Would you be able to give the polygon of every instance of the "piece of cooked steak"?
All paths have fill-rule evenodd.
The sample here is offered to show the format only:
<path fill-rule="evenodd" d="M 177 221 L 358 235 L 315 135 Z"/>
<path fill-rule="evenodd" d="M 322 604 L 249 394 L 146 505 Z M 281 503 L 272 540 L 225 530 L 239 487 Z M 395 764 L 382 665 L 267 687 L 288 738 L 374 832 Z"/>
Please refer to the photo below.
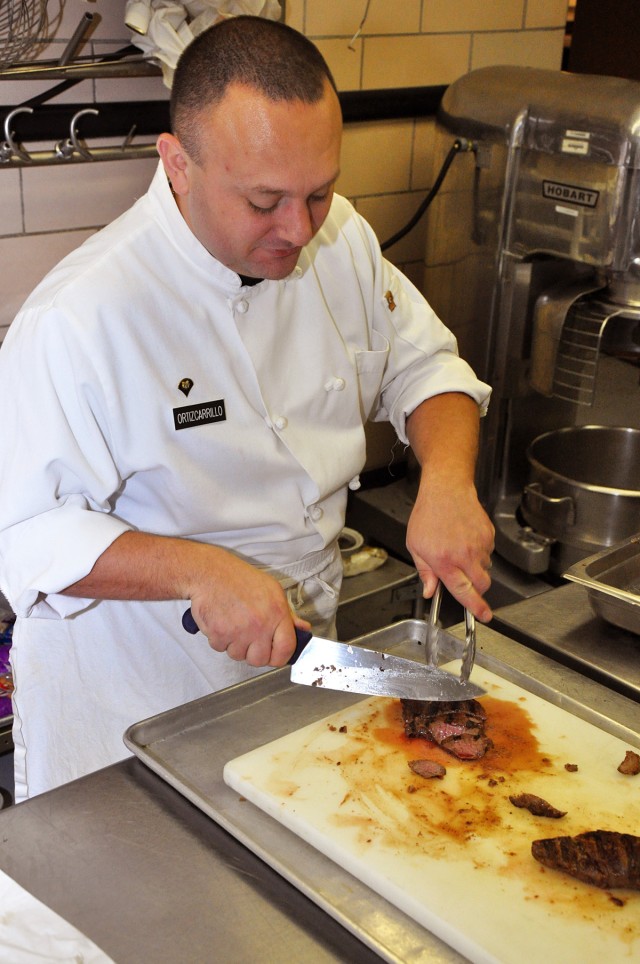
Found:
<path fill-rule="evenodd" d="M 585 882 L 604 889 L 617 888 L 640 889 L 640 837 L 612 831 L 596 830 L 582 833 L 574 837 L 564 836 L 533 841 L 531 849 L 533 857 L 546 867 L 562 871 Z"/>
<path fill-rule="evenodd" d="M 435 743 L 459 759 L 466 760 L 481 759 L 494 743 L 485 735 L 486 712 L 477 700 L 455 701 L 425 701 L 402 699 L 401 704 L 405 732 L 408 737 L 423 737 Z"/>
<path fill-rule="evenodd" d="M 624 775 L 636 775 L 640 773 L 640 755 L 632 750 L 626 750 L 625 757 L 618 767 L 618 771 Z"/>
<path fill-rule="evenodd" d="M 516 807 L 526 809 L 535 816 L 542 816 L 557 819 L 566 816 L 566 811 L 561 811 L 549 804 L 545 799 L 530 793 L 520 793 L 522 794 L 508 796 L 510 801 Z"/>
<path fill-rule="evenodd" d="M 408 764 L 411 770 L 418 775 L 426 779 L 436 778 L 441 779 L 446 775 L 446 769 L 441 763 L 427 759 L 411 760 Z"/>

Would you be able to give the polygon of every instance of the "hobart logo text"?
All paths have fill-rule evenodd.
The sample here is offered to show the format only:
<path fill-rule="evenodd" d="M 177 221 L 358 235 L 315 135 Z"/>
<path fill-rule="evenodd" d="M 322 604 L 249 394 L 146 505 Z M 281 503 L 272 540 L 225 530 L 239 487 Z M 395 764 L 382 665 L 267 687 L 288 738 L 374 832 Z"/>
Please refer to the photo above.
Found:
<path fill-rule="evenodd" d="M 594 208 L 597 204 L 600 192 L 581 187 L 552 181 L 543 180 L 543 196 L 547 198 L 559 201 L 571 203 L 587 207 Z"/>

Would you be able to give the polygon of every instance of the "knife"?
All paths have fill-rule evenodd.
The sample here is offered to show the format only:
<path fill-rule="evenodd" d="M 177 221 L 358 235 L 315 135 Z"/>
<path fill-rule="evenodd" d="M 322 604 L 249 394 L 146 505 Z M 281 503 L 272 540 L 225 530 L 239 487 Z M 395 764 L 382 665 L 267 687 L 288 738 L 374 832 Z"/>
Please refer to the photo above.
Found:
<path fill-rule="evenodd" d="M 291 681 L 300 684 L 360 694 L 427 701 L 458 701 L 472 699 L 485 694 L 482 688 L 439 667 L 381 651 L 373 650 L 355 644 L 339 642 L 314 636 L 309 632 L 296 628 L 296 648 L 288 663 L 291 667 Z M 189 607 L 182 616 L 182 625 L 189 633 L 197 633 L 199 629 Z"/>

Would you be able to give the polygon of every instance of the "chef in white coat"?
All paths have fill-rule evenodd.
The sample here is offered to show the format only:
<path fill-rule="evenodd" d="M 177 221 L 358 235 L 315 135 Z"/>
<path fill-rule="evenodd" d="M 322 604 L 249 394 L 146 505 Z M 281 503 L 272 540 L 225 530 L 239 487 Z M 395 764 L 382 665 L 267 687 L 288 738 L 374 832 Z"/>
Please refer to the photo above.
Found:
<path fill-rule="evenodd" d="M 287 662 L 295 646 L 294 625 L 332 633 L 341 577 L 337 537 L 344 523 L 347 496 L 364 464 L 366 419 L 390 420 L 403 443 L 410 443 L 422 466 L 422 480 L 406 538 L 429 597 L 438 577 L 482 621 L 492 616 L 485 600 L 494 532 L 473 488 L 479 420 L 490 394 L 457 353 L 455 340 L 412 284 L 383 257 L 373 231 L 345 199 L 333 194 L 340 161 L 341 114 L 333 80 L 318 50 L 297 31 L 264 18 L 236 17 L 217 24 L 187 47 L 176 72 L 172 93 L 172 131 L 159 137 L 160 165 L 148 192 L 130 210 L 63 260 L 34 291 L 13 323 L 0 353 L 2 448 L 0 464 L 0 585 L 17 615 L 12 648 L 16 798 L 21 800 L 127 756 L 122 734 L 129 724 Z M 192 637 L 180 625 L 188 605 L 202 633 Z"/>

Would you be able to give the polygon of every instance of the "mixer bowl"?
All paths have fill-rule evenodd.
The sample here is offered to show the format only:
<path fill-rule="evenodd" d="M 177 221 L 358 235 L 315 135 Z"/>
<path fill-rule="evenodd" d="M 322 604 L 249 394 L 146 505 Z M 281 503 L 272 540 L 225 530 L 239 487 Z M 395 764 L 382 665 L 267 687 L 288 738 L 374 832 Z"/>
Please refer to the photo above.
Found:
<path fill-rule="evenodd" d="M 581 426 L 561 429 L 538 436 L 527 449 L 530 480 L 522 495 L 520 510 L 527 523 L 536 531 L 572 548 L 572 553 L 577 559 L 614 544 L 640 531 L 640 430 L 624 427 Z"/>

